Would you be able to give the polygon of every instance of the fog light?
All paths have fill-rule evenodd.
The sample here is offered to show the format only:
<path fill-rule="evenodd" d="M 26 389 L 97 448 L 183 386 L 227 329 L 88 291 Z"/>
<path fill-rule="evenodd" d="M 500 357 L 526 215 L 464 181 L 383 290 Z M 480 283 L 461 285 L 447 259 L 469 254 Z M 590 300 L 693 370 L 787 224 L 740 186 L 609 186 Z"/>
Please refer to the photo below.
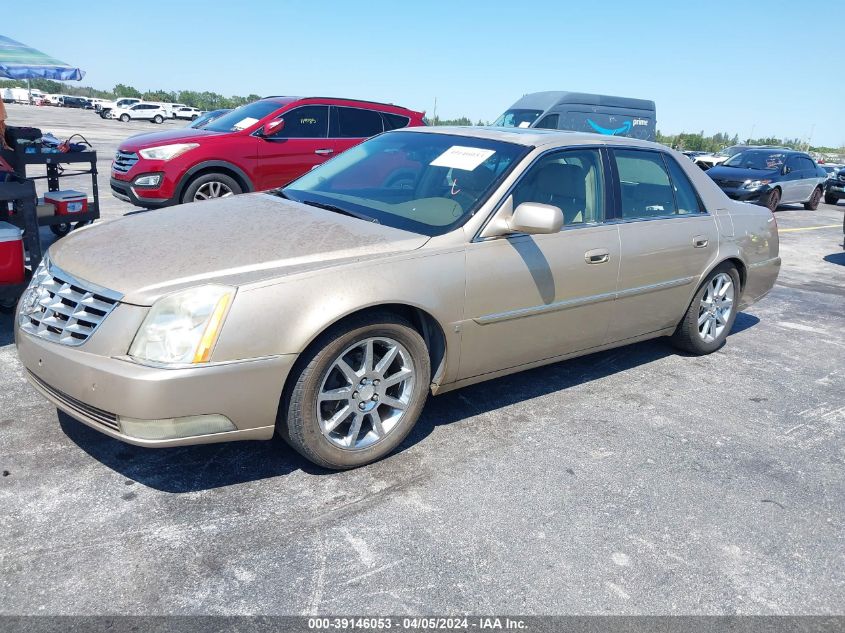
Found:
<path fill-rule="evenodd" d="M 135 179 L 134 184 L 138 186 L 158 186 L 161 181 L 161 174 L 155 174 L 153 175 L 149 175 L 141 176 Z"/>
<path fill-rule="evenodd" d="M 175 439 L 227 432 L 236 430 L 235 425 L 225 415 L 205 415 L 153 420 L 147 420 L 119 417 L 119 422 L 122 432 L 127 435 L 138 439 L 155 440 Z"/>

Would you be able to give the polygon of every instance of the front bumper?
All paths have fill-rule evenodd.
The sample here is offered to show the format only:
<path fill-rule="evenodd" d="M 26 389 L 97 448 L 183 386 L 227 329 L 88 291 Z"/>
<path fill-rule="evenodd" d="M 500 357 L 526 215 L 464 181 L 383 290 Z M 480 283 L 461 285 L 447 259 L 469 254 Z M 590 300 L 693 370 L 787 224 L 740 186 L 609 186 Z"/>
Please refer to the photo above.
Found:
<path fill-rule="evenodd" d="M 74 348 L 40 339 L 16 329 L 16 342 L 19 357 L 33 386 L 59 409 L 89 426 L 110 436 L 135 445 L 153 447 L 179 446 L 239 440 L 272 438 L 283 384 L 296 359 L 296 355 L 283 355 L 190 368 L 170 369 L 148 367 L 117 357 L 108 357 L 83 351 L 85 346 Z M 162 440 L 139 439 L 123 432 L 120 417 L 142 420 L 153 420 L 222 414 L 233 422 L 237 430 L 226 432 Z"/>
<path fill-rule="evenodd" d="M 825 185 L 825 194 L 829 196 L 833 196 L 837 198 L 845 198 L 845 182 L 837 180 L 828 181 Z"/>
<path fill-rule="evenodd" d="M 112 193 L 115 197 L 123 201 L 128 202 L 136 206 L 147 208 L 160 208 L 174 204 L 175 200 L 169 197 L 159 197 L 161 187 L 156 188 L 135 186 L 132 181 L 116 179 L 113 175 L 110 180 L 110 184 Z M 145 197 L 151 193 L 157 197 Z"/>
<path fill-rule="evenodd" d="M 723 187 L 722 190 L 728 197 L 734 200 L 745 202 L 759 202 L 764 199 L 766 194 L 770 191 L 770 187 L 761 187 L 757 189 L 751 190 L 743 188 L 731 188 Z"/>

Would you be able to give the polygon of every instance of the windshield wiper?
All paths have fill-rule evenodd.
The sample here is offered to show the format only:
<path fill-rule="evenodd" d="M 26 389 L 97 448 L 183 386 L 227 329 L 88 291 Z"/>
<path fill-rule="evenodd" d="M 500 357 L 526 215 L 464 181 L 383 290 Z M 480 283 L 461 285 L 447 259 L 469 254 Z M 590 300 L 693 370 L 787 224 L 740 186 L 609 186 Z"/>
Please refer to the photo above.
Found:
<path fill-rule="evenodd" d="M 367 215 L 356 212 L 331 204 L 313 201 L 302 201 L 304 204 L 327 210 L 345 215 L 374 223 L 379 224 L 378 220 Z"/>

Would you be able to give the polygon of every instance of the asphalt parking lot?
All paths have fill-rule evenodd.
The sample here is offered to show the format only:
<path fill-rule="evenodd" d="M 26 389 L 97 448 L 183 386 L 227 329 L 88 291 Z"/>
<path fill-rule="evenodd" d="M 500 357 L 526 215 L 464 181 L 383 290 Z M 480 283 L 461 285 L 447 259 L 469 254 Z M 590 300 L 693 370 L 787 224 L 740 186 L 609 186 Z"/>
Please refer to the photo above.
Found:
<path fill-rule="evenodd" d="M 767 298 L 740 314 L 724 349 L 707 357 L 683 356 L 659 339 L 537 369 L 433 398 L 401 450 L 384 461 L 351 472 L 328 473 L 305 462 L 278 440 L 159 450 L 139 449 L 110 439 L 56 411 L 26 383 L 13 346 L 12 316 L 0 317 L 0 614 L 403 614 L 407 613 L 618 614 L 837 614 L 845 601 L 845 263 L 841 203 L 812 212 L 795 205 L 778 210 L 783 266 L 777 286 Z M 104 219 L 117 217 L 133 209 L 108 193 L 108 165 L 117 145 L 128 133 L 162 129 L 153 124 L 104 121 L 89 112 L 10 106 L 9 124 L 34 125 L 63 137 L 80 130 L 99 150 Z"/>

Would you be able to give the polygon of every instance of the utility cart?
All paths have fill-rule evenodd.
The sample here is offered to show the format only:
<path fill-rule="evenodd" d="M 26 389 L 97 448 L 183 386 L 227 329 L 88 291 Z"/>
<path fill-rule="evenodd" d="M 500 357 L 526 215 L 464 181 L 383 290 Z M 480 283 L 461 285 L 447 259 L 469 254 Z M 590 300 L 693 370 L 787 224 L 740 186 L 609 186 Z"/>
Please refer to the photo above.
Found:
<path fill-rule="evenodd" d="M 92 184 L 91 188 L 93 199 L 89 200 L 86 212 L 67 215 L 59 215 L 38 217 L 38 226 L 49 226 L 52 232 L 59 237 L 66 235 L 71 229 L 92 222 L 100 217 L 97 175 L 97 151 L 91 151 L 60 153 L 26 153 L 19 151 L 0 150 L 0 156 L 9 163 L 19 177 L 33 181 L 46 179 L 48 192 L 60 191 L 60 178 L 81 175 L 90 175 Z M 27 166 L 46 165 L 46 175 L 28 176 Z M 67 170 L 63 167 L 69 165 L 87 165 L 87 168 Z"/>

